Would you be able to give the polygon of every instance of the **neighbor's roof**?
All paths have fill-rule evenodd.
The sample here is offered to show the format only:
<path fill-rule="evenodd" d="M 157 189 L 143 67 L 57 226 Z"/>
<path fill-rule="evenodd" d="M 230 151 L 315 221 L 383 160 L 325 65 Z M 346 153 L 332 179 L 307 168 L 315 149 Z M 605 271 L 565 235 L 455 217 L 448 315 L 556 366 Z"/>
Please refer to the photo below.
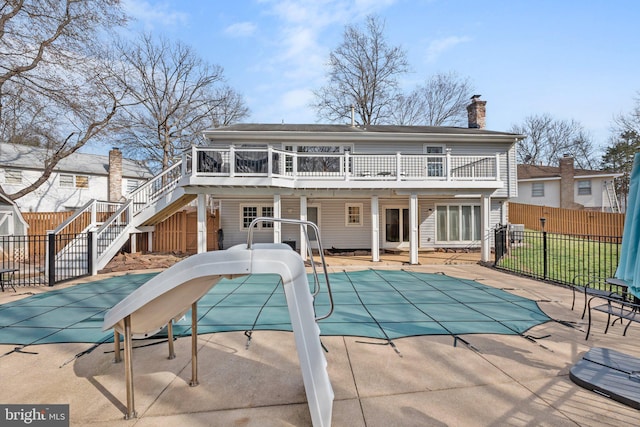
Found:
<path fill-rule="evenodd" d="M 0 143 L 0 167 L 5 167 L 36 170 L 42 170 L 44 166 L 44 162 L 48 155 L 47 150 L 37 147 L 16 144 Z M 79 173 L 93 175 L 108 175 L 109 165 L 109 157 L 104 155 L 89 154 L 81 153 L 74 153 L 60 161 L 54 169 L 55 172 L 66 172 Z M 128 178 L 138 178 L 147 179 L 153 176 L 148 167 L 135 161 L 123 158 L 122 163 L 122 176 Z"/>
<path fill-rule="evenodd" d="M 517 169 L 518 179 L 521 180 L 532 179 L 555 178 L 560 179 L 560 168 L 558 167 L 523 164 L 518 164 Z M 575 168 L 574 171 L 574 177 L 600 176 L 605 177 L 618 177 L 624 175 L 621 173 L 617 173 L 605 171 L 579 169 Z"/>
<path fill-rule="evenodd" d="M 281 132 L 304 133 L 340 133 L 369 134 L 397 133 L 400 134 L 431 134 L 464 135 L 503 136 L 518 138 L 524 138 L 524 135 L 504 132 L 491 131 L 484 129 L 457 127 L 435 126 L 411 126 L 389 125 L 359 125 L 353 126 L 346 124 L 238 124 L 214 129 L 205 131 L 205 134 L 214 134 L 218 132 Z"/>

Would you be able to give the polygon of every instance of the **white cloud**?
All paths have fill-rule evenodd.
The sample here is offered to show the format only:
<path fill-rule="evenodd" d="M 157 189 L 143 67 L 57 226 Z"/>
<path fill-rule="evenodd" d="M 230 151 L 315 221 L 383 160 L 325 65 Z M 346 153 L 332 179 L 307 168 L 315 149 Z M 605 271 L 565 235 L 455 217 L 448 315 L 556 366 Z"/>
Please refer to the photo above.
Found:
<path fill-rule="evenodd" d="M 123 5 L 126 12 L 135 19 L 141 22 L 146 29 L 153 29 L 156 27 L 172 27 L 180 25 L 185 25 L 188 21 L 188 14 L 174 10 L 171 10 L 168 4 L 163 2 L 159 2 L 152 4 L 148 1 L 136 0 L 124 0 Z"/>
<path fill-rule="evenodd" d="M 432 41 L 429 45 L 427 49 L 426 58 L 428 62 L 433 62 L 443 53 L 447 51 L 452 49 L 459 44 L 471 41 L 471 37 L 465 37 L 452 36 Z"/>
<path fill-rule="evenodd" d="M 257 29 L 256 25 L 250 22 L 241 22 L 230 25 L 223 31 L 228 35 L 234 37 L 247 37 L 253 35 Z"/>
<path fill-rule="evenodd" d="M 311 90 L 307 89 L 294 89 L 287 92 L 283 94 L 281 98 L 283 107 L 288 110 L 295 110 L 301 108 L 306 108 L 312 100 L 313 94 Z"/>

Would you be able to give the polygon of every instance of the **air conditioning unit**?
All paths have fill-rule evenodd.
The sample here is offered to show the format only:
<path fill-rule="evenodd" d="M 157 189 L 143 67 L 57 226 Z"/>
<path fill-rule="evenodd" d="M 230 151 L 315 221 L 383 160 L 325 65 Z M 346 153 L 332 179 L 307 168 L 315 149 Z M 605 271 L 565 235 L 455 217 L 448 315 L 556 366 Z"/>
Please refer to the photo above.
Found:
<path fill-rule="evenodd" d="M 524 239 L 524 231 L 525 229 L 524 224 L 510 224 L 509 228 L 510 234 L 510 240 L 512 244 L 515 243 L 523 243 Z"/>

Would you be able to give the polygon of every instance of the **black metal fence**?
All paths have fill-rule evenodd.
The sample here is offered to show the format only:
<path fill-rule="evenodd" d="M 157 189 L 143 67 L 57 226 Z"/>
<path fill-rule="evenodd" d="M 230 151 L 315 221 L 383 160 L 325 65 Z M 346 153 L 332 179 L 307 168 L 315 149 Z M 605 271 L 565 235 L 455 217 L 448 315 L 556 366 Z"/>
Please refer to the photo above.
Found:
<path fill-rule="evenodd" d="M 64 281 L 73 279 L 84 276 L 90 275 L 92 270 L 92 243 L 93 233 L 78 233 L 76 234 L 48 234 L 48 241 L 49 248 L 48 255 L 48 285 L 52 286 L 57 283 Z"/>
<path fill-rule="evenodd" d="M 6 271 L 1 278 L 4 282 L 6 291 L 8 283 L 14 286 L 38 286 L 47 284 L 46 271 L 46 247 L 47 235 L 26 236 L 22 236 L 0 236 L 0 265 L 2 270 Z"/>
<path fill-rule="evenodd" d="M 93 257 L 91 253 L 92 243 L 92 233 L 81 233 L 79 234 L 16 236 L 0 236 L 0 269 L 5 272 L 0 277 L 7 290 L 7 286 L 40 286 L 47 285 L 52 286 L 56 283 L 91 274 L 92 268 L 91 262 Z"/>
<path fill-rule="evenodd" d="M 541 280 L 562 284 L 572 284 L 575 278 L 579 276 L 585 277 L 590 276 L 605 278 L 614 276 L 619 260 L 622 238 L 614 236 L 570 235 L 551 233 L 544 231 L 514 230 L 506 226 L 502 226 L 495 229 L 495 267 Z"/>

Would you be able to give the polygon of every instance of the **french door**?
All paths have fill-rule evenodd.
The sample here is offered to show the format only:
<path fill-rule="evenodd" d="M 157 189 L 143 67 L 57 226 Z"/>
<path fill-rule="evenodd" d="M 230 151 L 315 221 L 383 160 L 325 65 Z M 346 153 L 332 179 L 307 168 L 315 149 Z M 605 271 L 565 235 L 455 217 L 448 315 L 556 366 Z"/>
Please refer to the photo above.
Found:
<path fill-rule="evenodd" d="M 387 207 L 385 210 L 385 225 L 384 248 L 405 248 L 409 246 L 410 235 L 409 220 L 409 209 L 404 207 Z"/>

